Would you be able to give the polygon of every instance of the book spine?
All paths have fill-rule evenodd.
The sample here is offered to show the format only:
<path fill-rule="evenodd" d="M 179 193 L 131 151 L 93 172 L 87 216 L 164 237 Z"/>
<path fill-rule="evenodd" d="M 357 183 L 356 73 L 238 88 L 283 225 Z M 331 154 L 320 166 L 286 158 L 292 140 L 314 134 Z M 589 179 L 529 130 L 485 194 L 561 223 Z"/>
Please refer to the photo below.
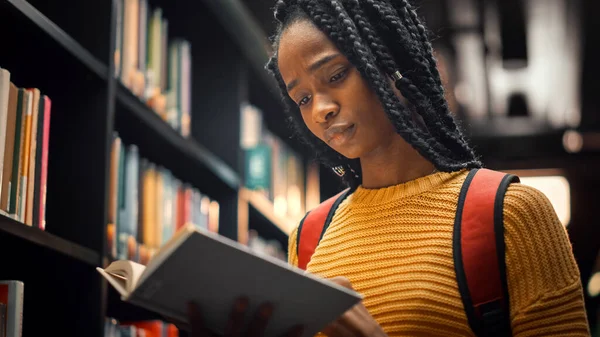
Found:
<path fill-rule="evenodd" d="M 51 109 L 51 100 L 48 96 L 44 96 L 44 121 L 43 140 L 42 159 L 41 163 L 42 167 L 40 184 L 41 186 L 40 218 L 39 221 L 40 225 L 40 229 L 45 229 L 46 223 L 47 184 L 48 178 L 48 165 L 49 149 L 50 131 Z"/>
<path fill-rule="evenodd" d="M 18 220 L 24 222 L 25 220 L 25 214 L 26 202 L 29 179 L 29 158 L 31 143 L 31 130 L 33 115 L 33 105 L 34 95 L 31 91 L 27 90 L 25 94 L 27 95 L 27 103 L 23 121 L 22 137 L 20 153 L 20 171 L 19 175 L 20 182 L 17 189 L 17 196 L 16 213 Z"/>
<path fill-rule="evenodd" d="M 39 126 L 38 128 L 40 114 L 43 114 L 43 100 L 39 89 L 33 88 L 28 89 L 33 95 L 33 100 L 31 121 L 30 134 L 30 143 L 28 155 L 28 167 L 27 178 L 29 182 L 25 194 L 24 222 L 29 226 L 33 226 L 33 210 L 35 186 L 39 185 L 39 180 L 35 179 L 37 163 L 38 161 L 37 155 Z"/>
<path fill-rule="evenodd" d="M 3 181 L 2 177 L 4 169 L 5 146 L 6 142 L 7 132 L 7 125 L 9 104 L 10 84 L 10 71 L 0 68 L 0 193 L 2 190 L 2 185 Z M 1 192 L 0 195 L 1 198 Z"/>
<path fill-rule="evenodd" d="M 14 153 L 14 146 L 16 130 L 16 122 L 19 99 L 19 89 L 12 83 L 10 83 L 9 96 L 8 111 L 6 131 L 6 137 L 4 149 L 4 165 L 2 177 L 2 183 L 0 197 L 0 209 L 7 213 L 9 209 L 10 191 L 10 187 L 12 176 Z"/>
<path fill-rule="evenodd" d="M 0 281 L 0 302 L 5 303 L 6 305 L 6 337 L 22 337 L 23 308 L 24 298 L 24 283 L 20 281 L 15 281 L 12 280 L 8 281 Z"/>

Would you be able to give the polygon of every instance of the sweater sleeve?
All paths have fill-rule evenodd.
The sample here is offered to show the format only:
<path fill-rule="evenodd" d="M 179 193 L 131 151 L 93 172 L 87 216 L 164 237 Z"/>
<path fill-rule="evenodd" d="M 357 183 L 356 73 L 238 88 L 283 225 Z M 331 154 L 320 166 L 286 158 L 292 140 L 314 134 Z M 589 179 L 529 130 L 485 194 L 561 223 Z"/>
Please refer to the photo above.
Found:
<path fill-rule="evenodd" d="M 513 336 L 590 336 L 583 298 L 583 291 L 578 268 L 575 261 L 565 227 L 561 224 L 551 204 L 545 195 L 536 189 L 522 184 L 512 184 L 507 190 L 504 207 L 504 217 L 507 275 Z"/>
<path fill-rule="evenodd" d="M 289 236 L 288 243 L 288 264 L 289 264 L 296 267 L 298 266 L 297 247 L 297 239 L 298 227 L 295 227 Z"/>

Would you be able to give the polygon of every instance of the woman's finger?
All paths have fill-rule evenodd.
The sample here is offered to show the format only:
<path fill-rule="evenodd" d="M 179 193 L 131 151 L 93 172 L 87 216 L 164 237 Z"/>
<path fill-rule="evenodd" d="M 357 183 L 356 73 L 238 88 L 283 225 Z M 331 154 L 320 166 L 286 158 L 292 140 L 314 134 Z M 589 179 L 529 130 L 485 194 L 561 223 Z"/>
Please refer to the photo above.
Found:
<path fill-rule="evenodd" d="M 273 307 L 270 303 L 265 303 L 259 307 L 259 308 L 256 312 L 254 317 L 250 324 L 247 332 L 246 337 L 261 337 L 263 334 L 266 328 L 273 311 Z"/>
<path fill-rule="evenodd" d="M 344 322 L 340 320 L 336 320 L 327 326 L 322 332 L 323 333 L 329 337 L 347 337 L 356 336 L 353 330 L 349 329 Z"/>
<path fill-rule="evenodd" d="M 241 330 L 242 332 L 244 318 L 248 304 L 248 299 L 243 297 L 238 299 L 237 299 L 230 313 L 228 322 L 224 331 L 224 337 L 237 337 L 241 336 Z"/>
<path fill-rule="evenodd" d="M 345 277 L 341 276 L 337 276 L 329 279 L 330 281 L 349 289 L 354 290 L 352 285 L 349 279 Z"/>

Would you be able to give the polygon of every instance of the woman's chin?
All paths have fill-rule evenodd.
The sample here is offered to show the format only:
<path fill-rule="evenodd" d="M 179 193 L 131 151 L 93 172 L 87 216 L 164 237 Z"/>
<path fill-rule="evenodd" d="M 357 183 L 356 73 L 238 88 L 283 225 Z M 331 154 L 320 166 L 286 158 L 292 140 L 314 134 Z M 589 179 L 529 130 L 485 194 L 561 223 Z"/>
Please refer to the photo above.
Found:
<path fill-rule="evenodd" d="M 362 153 L 359 149 L 352 147 L 351 148 L 335 149 L 334 150 L 343 156 L 348 159 L 356 159 L 360 158 Z"/>

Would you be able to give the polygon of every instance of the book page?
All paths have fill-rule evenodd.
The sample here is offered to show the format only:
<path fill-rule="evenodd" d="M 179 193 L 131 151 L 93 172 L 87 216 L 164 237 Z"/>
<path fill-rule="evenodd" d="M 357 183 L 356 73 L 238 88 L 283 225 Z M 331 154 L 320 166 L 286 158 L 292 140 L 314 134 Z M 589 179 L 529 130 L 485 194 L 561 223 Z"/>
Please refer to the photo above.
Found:
<path fill-rule="evenodd" d="M 124 284 L 122 285 L 127 293 L 131 293 L 136 286 L 141 276 L 146 268 L 143 264 L 139 264 L 132 261 L 119 260 L 121 261 L 116 261 L 110 264 L 104 271 L 108 274 L 116 278 L 115 282 L 122 283 L 124 280 Z"/>

